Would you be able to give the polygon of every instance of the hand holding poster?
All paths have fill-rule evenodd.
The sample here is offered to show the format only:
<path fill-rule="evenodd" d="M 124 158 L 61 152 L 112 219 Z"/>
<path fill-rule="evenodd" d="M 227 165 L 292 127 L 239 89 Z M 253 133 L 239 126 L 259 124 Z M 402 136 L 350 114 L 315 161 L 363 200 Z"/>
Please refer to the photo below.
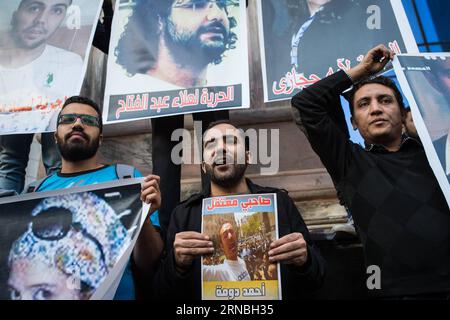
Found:
<path fill-rule="evenodd" d="M 450 207 L 450 53 L 426 53 L 428 54 L 404 55 L 398 55 L 394 62 L 394 68 L 402 89 L 409 102 L 416 129 L 425 148 L 428 160 Z"/>
<path fill-rule="evenodd" d="M 56 124 L 56 115 L 67 97 L 80 93 L 86 69 L 93 36 L 102 5 L 102 0 L 42 0 L 38 1 L 24 0 L 0 0 L 0 76 L 0 134 L 27 133 L 54 131 Z"/>
<path fill-rule="evenodd" d="M 347 70 L 356 65 L 370 48 L 382 43 L 396 53 L 418 52 L 416 44 L 405 13 L 400 0 L 258 0 L 259 20 L 259 33 L 260 37 L 265 102 L 287 99 L 291 97 L 300 90 L 341 69 Z"/>
<path fill-rule="evenodd" d="M 114 292 L 108 292 L 114 282 L 121 274 L 128 261 L 133 245 L 137 238 L 149 208 L 143 205 L 140 199 L 141 179 L 113 182 L 93 186 L 36 193 L 0 199 L 0 295 L 2 299 L 25 300 L 61 300 L 100 299 L 114 296 Z"/>
<path fill-rule="evenodd" d="M 203 200 L 202 215 L 202 233 L 209 236 L 214 245 L 214 254 L 202 257 L 202 298 L 208 300 L 214 299 L 225 300 L 272 300 L 281 299 L 281 288 L 280 269 L 278 264 L 270 263 L 268 254 L 270 243 L 278 238 L 278 231 L 276 194 L 257 194 L 208 198 Z"/>
<path fill-rule="evenodd" d="M 247 33 L 245 4 L 244 0 L 185 0 L 181 1 L 169 0 L 135 0 L 131 1 L 117 1 L 112 30 L 105 96 L 105 105 L 103 115 L 106 123 L 110 123 L 196 112 L 249 107 Z"/>

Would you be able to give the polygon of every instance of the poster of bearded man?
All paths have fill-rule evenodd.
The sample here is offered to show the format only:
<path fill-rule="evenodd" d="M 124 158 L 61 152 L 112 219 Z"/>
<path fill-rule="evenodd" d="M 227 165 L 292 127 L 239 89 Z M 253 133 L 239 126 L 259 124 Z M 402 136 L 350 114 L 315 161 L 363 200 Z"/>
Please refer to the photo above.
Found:
<path fill-rule="evenodd" d="M 246 3 L 242 0 L 139 0 L 125 1 L 117 1 L 112 30 L 105 94 L 103 116 L 106 123 L 112 123 L 190 113 L 241 108 L 249 108 L 249 82 L 247 36 Z"/>

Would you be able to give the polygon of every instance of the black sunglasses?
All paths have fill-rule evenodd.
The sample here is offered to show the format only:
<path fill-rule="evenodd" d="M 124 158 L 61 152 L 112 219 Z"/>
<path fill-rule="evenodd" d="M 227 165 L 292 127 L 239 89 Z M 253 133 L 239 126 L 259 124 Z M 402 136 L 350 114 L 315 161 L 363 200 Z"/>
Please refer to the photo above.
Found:
<path fill-rule="evenodd" d="M 78 118 L 79 119 L 81 120 L 82 124 L 90 126 L 100 127 L 100 121 L 98 117 L 96 116 L 89 115 L 85 114 L 61 114 L 58 119 L 58 125 L 65 124 L 72 124 L 76 122 Z"/>
<path fill-rule="evenodd" d="M 101 259 L 105 262 L 105 257 L 103 248 L 99 241 L 85 230 L 80 223 L 74 222 L 73 221 L 72 211 L 64 208 L 52 207 L 39 214 L 39 215 L 32 218 L 31 230 L 35 237 L 42 240 L 51 241 L 55 241 L 60 240 L 67 236 L 68 232 L 72 229 L 82 233 L 84 237 L 89 239 L 95 243 L 101 254 Z"/>

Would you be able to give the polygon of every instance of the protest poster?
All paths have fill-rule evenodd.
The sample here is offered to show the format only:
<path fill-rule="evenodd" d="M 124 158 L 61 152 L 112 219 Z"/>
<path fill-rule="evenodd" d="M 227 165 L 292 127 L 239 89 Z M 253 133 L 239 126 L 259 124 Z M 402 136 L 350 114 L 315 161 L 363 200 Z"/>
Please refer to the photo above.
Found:
<path fill-rule="evenodd" d="M 246 7 L 244 0 L 198 1 L 194 0 L 172 1 L 161 0 L 149 1 L 139 0 L 125 1 L 117 1 L 113 23 L 104 102 L 103 117 L 106 124 L 134 120 L 200 112 L 249 107 L 249 88 Z"/>
<path fill-rule="evenodd" d="M 381 43 L 397 53 L 417 53 L 418 49 L 402 4 L 400 0 L 325 0 L 321 1 L 305 0 L 258 0 L 258 19 L 264 94 L 264 102 L 290 99 L 298 92 L 319 80 L 340 70 L 347 70 L 359 63 L 368 50 Z M 386 69 L 393 68 L 390 63 Z"/>
<path fill-rule="evenodd" d="M 68 300 L 111 299 L 114 295 L 123 272 L 127 264 L 134 245 L 149 209 L 149 205 L 143 205 L 140 199 L 141 179 L 128 179 L 112 182 L 46 192 L 39 192 L 0 199 L 0 299 L 25 300 Z"/>
<path fill-rule="evenodd" d="M 202 283 L 202 300 L 281 300 L 281 281 L 279 264 L 270 263 L 268 257 L 269 247 L 271 242 L 278 239 L 278 222 L 276 198 L 276 194 L 257 194 L 255 195 L 242 195 L 207 198 L 203 200 L 202 215 L 202 233 L 209 236 L 214 245 L 214 253 L 210 255 L 203 255 L 201 261 Z"/>
<path fill-rule="evenodd" d="M 394 69 L 403 92 L 409 102 L 414 122 L 417 132 L 424 147 L 429 162 L 450 207 L 450 86 L 450 53 L 427 53 L 423 54 L 408 55 L 410 54 L 397 55 L 394 61 Z"/>
<path fill-rule="evenodd" d="M 67 97 L 80 94 L 88 62 L 89 55 L 103 0 L 42 0 L 38 1 L 24 0 L 0 0 L 0 76 L 0 135 L 46 132 L 54 131 L 56 127 L 57 115 Z"/>

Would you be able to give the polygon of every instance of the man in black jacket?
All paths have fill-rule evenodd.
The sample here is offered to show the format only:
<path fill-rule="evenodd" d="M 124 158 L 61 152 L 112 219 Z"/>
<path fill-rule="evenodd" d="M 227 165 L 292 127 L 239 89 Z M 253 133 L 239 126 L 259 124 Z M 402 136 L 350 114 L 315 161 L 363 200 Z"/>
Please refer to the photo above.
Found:
<path fill-rule="evenodd" d="M 281 262 L 281 277 L 282 297 L 286 299 L 305 297 L 312 291 L 321 285 L 324 275 L 324 261 L 312 241 L 307 228 L 293 201 L 285 191 L 274 188 L 257 186 L 244 176 L 251 155 L 246 150 L 244 133 L 225 121 L 220 121 L 212 124 L 205 133 L 203 141 L 203 159 L 202 169 L 211 179 L 210 185 L 200 193 L 192 196 L 177 206 L 172 215 L 168 231 L 166 245 L 167 255 L 162 262 L 155 278 L 156 297 L 164 299 L 201 299 L 201 256 L 214 253 L 213 243 L 208 236 L 201 234 L 202 206 L 202 199 L 209 197 L 244 194 L 276 193 L 277 199 L 279 239 L 271 243 L 269 253 L 269 262 L 274 263 Z M 235 160 L 244 158 L 246 162 L 240 164 Z"/>
<path fill-rule="evenodd" d="M 363 245 L 367 266 L 378 266 L 381 274 L 381 287 L 371 291 L 374 295 L 384 297 L 435 297 L 448 298 L 450 294 L 450 211 L 427 160 L 423 147 L 419 141 L 402 135 L 402 126 L 405 114 L 401 93 L 390 79 L 383 77 L 365 80 L 383 69 L 394 56 L 385 46 L 379 45 L 368 52 L 361 63 L 347 72 L 340 71 L 316 83 L 295 96 L 292 100 L 292 105 L 298 112 L 295 120 L 302 123 L 312 147 L 326 167 L 352 214 Z M 351 142 L 341 129 L 343 124 L 337 123 L 335 113 L 342 113 L 339 95 L 354 84 L 349 96 L 353 128 L 359 130 L 366 143 L 366 148 Z"/>

